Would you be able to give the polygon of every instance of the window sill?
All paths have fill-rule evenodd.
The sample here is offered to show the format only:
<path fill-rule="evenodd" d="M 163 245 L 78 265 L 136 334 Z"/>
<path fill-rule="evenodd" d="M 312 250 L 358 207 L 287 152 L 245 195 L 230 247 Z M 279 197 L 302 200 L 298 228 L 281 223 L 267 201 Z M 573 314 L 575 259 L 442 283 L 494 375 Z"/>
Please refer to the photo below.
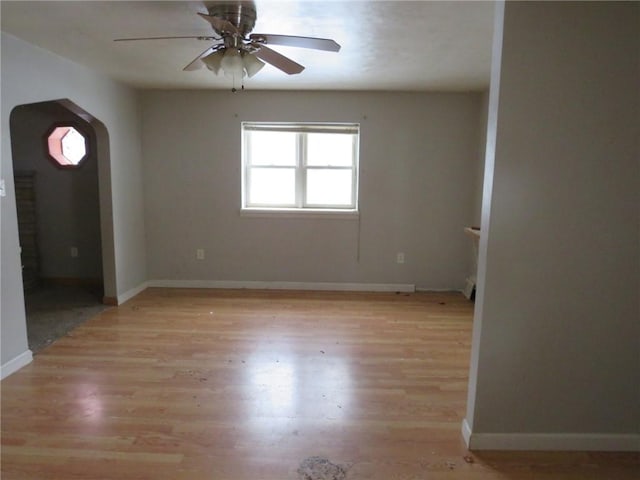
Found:
<path fill-rule="evenodd" d="M 257 208 L 245 208 L 240 210 L 240 217 L 268 218 L 303 218 L 324 219 L 357 220 L 359 217 L 359 212 L 356 210 L 343 210 L 321 209 L 279 209 Z"/>

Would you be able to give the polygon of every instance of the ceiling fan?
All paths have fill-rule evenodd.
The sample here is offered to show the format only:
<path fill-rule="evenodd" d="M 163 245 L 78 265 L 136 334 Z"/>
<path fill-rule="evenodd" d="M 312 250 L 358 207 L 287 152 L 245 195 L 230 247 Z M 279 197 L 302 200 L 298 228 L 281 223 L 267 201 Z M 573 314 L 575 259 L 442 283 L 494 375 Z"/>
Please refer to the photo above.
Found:
<path fill-rule="evenodd" d="M 340 50 L 340 45 L 331 39 L 274 34 L 252 33 L 257 17 L 255 3 L 251 1 L 221 1 L 206 3 L 208 13 L 196 13 L 208 22 L 215 32 L 215 36 L 188 36 L 166 37 L 120 38 L 114 41 L 154 40 L 167 39 L 196 39 L 215 42 L 182 69 L 186 71 L 196 70 L 205 67 L 217 74 L 222 73 L 235 78 L 252 77 L 267 63 L 289 75 L 301 73 L 305 67 L 272 49 L 266 45 L 280 45 L 336 52 Z"/>

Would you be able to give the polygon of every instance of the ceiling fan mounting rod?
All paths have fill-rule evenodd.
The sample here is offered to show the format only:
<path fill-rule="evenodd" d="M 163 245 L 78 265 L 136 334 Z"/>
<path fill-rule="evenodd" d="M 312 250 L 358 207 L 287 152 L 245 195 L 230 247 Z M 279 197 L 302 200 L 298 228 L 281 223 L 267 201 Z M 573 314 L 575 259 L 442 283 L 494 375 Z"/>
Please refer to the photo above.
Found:
<path fill-rule="evenodd" d="M 224 47 L 227 48 L 233 48 L 241 50 L 244 47 L 243 40 L 241 37 L 234 35 L 232 36 L 228 36 L 224 37 Z"/>
<path fill-rule="evenodd" d="M 207 2 L 206 5 L 210 16 L 214 16 L 228 21 L 238 29 L 238 36 L 245 38 L 253 29 L 257 18 L 255 5 L 251 2 Z"/>

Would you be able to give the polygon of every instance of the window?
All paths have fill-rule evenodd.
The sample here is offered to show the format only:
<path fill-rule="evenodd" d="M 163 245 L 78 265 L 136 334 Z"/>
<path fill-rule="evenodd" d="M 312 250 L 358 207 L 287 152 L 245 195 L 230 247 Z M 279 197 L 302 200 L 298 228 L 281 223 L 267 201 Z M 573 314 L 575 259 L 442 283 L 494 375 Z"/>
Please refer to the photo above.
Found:
<path fill-rule="evenodd" d="M 242 123 L 243 148 L 243 208 L 250 209 L 355 211 L 357 207 L 359 124 L 261 123 L 246 123 Z"/>
<path fill-rule="evenodd" d="M 81 133 L 72 126 L 65 125 L 55 127 L 47 137 L 47 150 L 50 157 L 55 161 L 56 165 L 64 167 L 77 167 L 87 156 L 86 140 L 83 134 Z"/>

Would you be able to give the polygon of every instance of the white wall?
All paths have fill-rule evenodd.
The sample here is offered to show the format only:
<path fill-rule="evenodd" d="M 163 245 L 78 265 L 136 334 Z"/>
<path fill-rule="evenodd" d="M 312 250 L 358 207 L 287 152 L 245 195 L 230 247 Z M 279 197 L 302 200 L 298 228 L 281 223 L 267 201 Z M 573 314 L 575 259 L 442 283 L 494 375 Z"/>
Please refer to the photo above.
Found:
<path fill-rule="evenodd" d="M 480 245 L 479 283 L 475 319 L 466 432 L 473 448 L 574 449 L 638 449 L 640 444 L 640 390 L 638 382 L 640 342 L 640 260 L 639 229 L 640 181 L 640 29 L 640 3 L 622 3 L 506 2 L 503 26 L 500 17 L 502 7 L 498 8 L 497 34 L 504 30 L 494 52 L 482 225 L 484 237 Z"/>
<path fill-rule="evenodd" d="M 1 199 L 2 230 L 1 285 L 1 359 L 4 374 L 6 365 L 27 352 L 26 329 L 21 277 L 12 162 L 9 132 L 9 114 L 16 105 L 67 98 L 79 105 L 106 125 L 110 139 L 110 164 L 99 163 L 101 206 L 102 247 L 113 256 L 110 262 L 105 262 L 105 288 L 111 285 L 114 290 L 106 295 L 120 295 L 136 288 L 146 280 L 141 159 L 139 132 L 138 97 L 133 90 L 115 82 L 98 73 L 29 44 L 2 32 L 2 52 L 1 118 L 2 144 L 1 175 L 7 182 L 7 196 Z"/>
<path fill-rule="evenodd" d="M 153 91 L 143 93 L 143 136 L 145 196 L 149 276 L 151 280 L 210 280 L 414 284 L 421 289 L 461 289 L 470 267 L 470 244 L 462 229 L 472 221 L 481 105 L 480 94 L 279 92 L 221 92 Z M 324 121 L 357 122 L 361 123 L 359 220 L 291 218 L 250 218 L 240 216 L 240 121 Z M 195 257 L 196 248 L 206 249 L 206 260 L 198 261 Z M 406 264 L 396 264 L 396 252 L 405 252 Z"/>
<path fill-rule="evenodd" d="M 474 189 L 474 203 L 473 226 L 480 226 L 481 222 L 481 217 L 483 194 L 486 148 L 488 113 L 489 91 L 483 91 L 481 97 L 480 123 L 479 148 L 478 161 L 476 167 L 476 173 Z"/>

